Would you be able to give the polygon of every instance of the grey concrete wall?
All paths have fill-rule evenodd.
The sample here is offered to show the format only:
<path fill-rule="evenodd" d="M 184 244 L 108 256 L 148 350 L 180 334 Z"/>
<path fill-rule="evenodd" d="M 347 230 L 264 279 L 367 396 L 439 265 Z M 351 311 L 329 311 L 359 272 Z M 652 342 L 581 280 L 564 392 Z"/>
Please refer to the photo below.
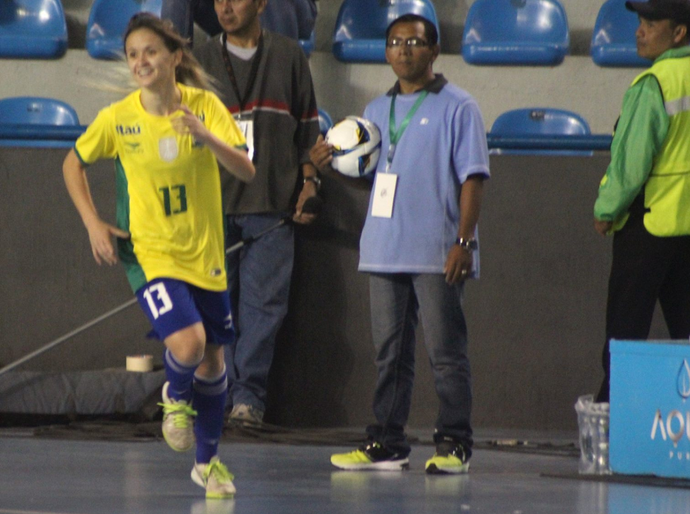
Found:
<path fill-rule="evenodd" d="M 611 242 L 593 233 L 591 211 L 598 183 L 609 157 L 605 154 L 589 158 L 502 156 L 492 157 L 492 179 L 487 183 L 480 228 L 482 251 L 482 279 L 467 285 L 466 305 L 474 379 L 476 427 L 575 429 L 573 405 L 578 395 L 596 391 L 600 380 L 599 358 L 604 332 L 604 310 Z M 370 405 L 375 378 L 370 330 L 367 277 L 357 272 L 359 231 L 366 212 L 368 191 L 353 189 L 326 176 L 324 183 L 325 210 L 318 226 L 297 231 L 297 250 L 290 310 L 280 337 L 271 378 L 268 420 L 294 426 L 360 426 L 370 421 Z M 93 262 L 86 234 L 64 188 L 60 168 L 65 151 L 0 148 L 0 293 L 0 363 L 9 363 L 132 298 L 121 267 L 99 267 Z M 161 344 L 145 339 L 149 328 L 137 305 L 29 363 L 22 369 L 40 371 L 66 371 L 123 367 L 128 353 L 153 353 L 160 363 Z M 437 406 L 421 331 L 418 349 L 417 381 L 410 426 L 432 426 Z M 88 170 L 95 201 L 105 218 L 112 219 L 114 211 L 113 163 L 101 161 Z M 653 335 L 665 338 L 665 330 L 657 319 Z"/>
<path fill-rule="evenodd" d="M 597 392 L 601 380 L 600 359 L 604 330 L 604 315 L 610 258 L 610 240 L 599 237 L 592 229 L 592 207 L 599 181 L 609 161 L 606 153 L 589 158 L 492 156 L 492 179 L 487 183 L 480 224 L 482 279 L 467 284 L 465 306 L 469 332 L 475 396 L 474 421 L 477 427 L 527 428 L 545 430 L 571 430 L 577 427 L 573 407 L 578 395 Z M 291 308 L 278 350 L 271 391 L 271 410 L 277 421 L 293 425 L 318 423 L 362 425 L 371 421 L 370 406 L 375 378 L 374 353 L 370 343 L 367 277 L 354 272 L 357 264 L 357 237 L 366 212 L 368 195 L 325 179 L 324 194 L 327 201 L 321 228 L 300 233 Z M 417 350 L 417 375 L 410 426 L 428 426 L 434 422 L 438 406 L 423 343 L 423 326 Z M 651 330 L 654 337 L 668 337 L 658 313 Z M 299 402 L 301 409 L 284 408 Z"/>
<path fill-rule="evenodd" d="M 0 147 L 0 301 L 0 363 L 6 365 L 127 301 L 133 297 L 121 267 L 97 266 L 91 255 L 87 234 L 67 194 L 62 177 L 61 166 L 67 150 L 28 150 Z M 158 344 L 147 340 L 148 322 L 136 306 L 33 361 L 23 369 L 42 371 L 70 371 L 124 366 L 126 355 L 141 353 L 160 353 Z M 101 162 L 90 168 L 89 177 L 95 203 L 105 218 L 114 221 L 115 213 L 114 167 L 112 162 Z"/>
<path fill-rule="evenodd" d="M 588 57 L 570 57 L 561 65 L 555 68 L 527 67 L 504 68 L 470 66 L 458 55 L 442 55 L 435 64 L 435 70 L 471 93 L 479 102 L 488 130 L 496 117 L 507 110 L 524 107 L 548 107 L 568 109 L 577 112 L 587 119 L 594 133 L 610 133 L 619 113 L 623 94 L 638 71 L 634 69 L 598 68 Z M 62 60 L 53 61 L 0 60 L 0 97 L 29 95 L 55 97 L 75 107 L 83 124 L 90 123 L 102 107 L 123 97 L 123 93 L 111 90 L 113 85 L 124 84 L 121 64 L 92 60 L 84 50 L 70 50 Z M 318 104 L 336 119 L 352 114 L 361 114 L 366 104 L 392 86 L 396 79 L 389 66 L 373 64 L 345 64 L 337 61 L 329 52 L 315 52 L 310 60 Z"/>
<path fill-rule="evenodd" d="M 435 4 L 441 21 L 444 40 L 444 52 L 434 68 L 477 97 L 488 128 L 501 113 L 511 109 L 526 107 L 551 107 L 572 110 L 586 117 L 594 133 L 610 133 L 618 115 L 623 92 L 640 70 L 632 69 L 598 68 L 589 57 L 588 42 L 602 0 L 566 0 L 562 2 L 568 14 L 573 42 L 573 53 L 558 67 L 479 67 L 467 65 L 458 53 L 463 26 L 470 0 L 437 0 Z M 70 49 L 63 59 L 52 61 L 0 60 L 0 97 L 31 95 L 54 97 L 68 102 L 75 107 L 83 124 L 90 123 L 101 107 L 120 98 L 123 94 L 107 90 L 109 85 L 122 82 L 122 65 L 91 59 L 83 49 L 90 0 L 63 0 L 68 15 L 70 36 Z M 330 52 L 330 42 L 340 2 L 335 0 L 320 0 L 320 12 L 317 23 L 317 51 L 312 55 L 311 66 L 319 105 L 337 118 L 361 112 L 368 101 L 385 91 L 394 82 L 394 76 L 387 65 L 349 65 L 337 62 Z"/>

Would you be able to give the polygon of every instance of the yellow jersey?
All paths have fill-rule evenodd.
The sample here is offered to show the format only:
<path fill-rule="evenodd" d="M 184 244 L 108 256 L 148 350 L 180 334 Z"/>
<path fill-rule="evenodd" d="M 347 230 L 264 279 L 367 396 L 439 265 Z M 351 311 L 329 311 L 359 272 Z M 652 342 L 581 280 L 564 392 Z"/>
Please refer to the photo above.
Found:
<path fill-rule="evenodd" d="M 180 115 L 182 111 L 169 116 L 156 116 L 145 112 L 140 100 L 141 89 L 121 100 L 100 111 L 95 120 L 75 143 L 76 154 L 85 166 L 103 158 L 115 158 L 117 191 L 117 227 L 132 234 L 129 241 L 118 240 L 118 254 L 126 269 L 128 280 L 134 292 L 154 278 L 174 278 L 211 291 L 227 290 L 224 244 L 224 227 L 219 170 L 215 155 L 191 136 L 177 133 L 172 126 L 171 120 Z M 244 136 L 221 101 L 211 92 L 178 84 L 184 104 L 201 120 L 209 131 L 232 147 L 247 148 Z"/>

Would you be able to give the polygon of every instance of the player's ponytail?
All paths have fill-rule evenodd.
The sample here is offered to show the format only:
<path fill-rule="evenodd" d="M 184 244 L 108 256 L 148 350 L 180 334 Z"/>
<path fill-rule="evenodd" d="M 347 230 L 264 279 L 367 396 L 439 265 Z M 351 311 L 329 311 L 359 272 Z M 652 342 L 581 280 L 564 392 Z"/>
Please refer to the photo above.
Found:
<path fill-rule="evenodd" d="M 149 12 L 142 12 L 133 16 L 130 20 L 123 38 L 123 44 L 126 48 L 126 41 L 131 33 L 140 29 L 149 29 L 160 37 L 167 49 L 171 52 L 182 51 L 182 59 L 176 70 L 176 81 L 184 84 L 209 90 L 215 90 L 212 84 L 212 79 L 206 73 L 190 51 L 186 41 L 176 30 L 170 20 L 162 20 Z"/>

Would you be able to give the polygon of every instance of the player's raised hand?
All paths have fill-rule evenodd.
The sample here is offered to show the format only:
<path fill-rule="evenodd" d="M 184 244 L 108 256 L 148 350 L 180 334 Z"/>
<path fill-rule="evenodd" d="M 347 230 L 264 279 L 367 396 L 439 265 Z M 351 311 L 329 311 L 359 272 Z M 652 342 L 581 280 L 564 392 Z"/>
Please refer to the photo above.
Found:
<path fill-rule="evenodd" d="M 171 121 L 173 128 L 179 133 L 185 135 L 191 135 L 196 140 L 200 142 L 205 143 L 209 137 L 210 133 L 199 119 L 189 108 L 189 107 L 183 104 L 180 107 L 181 114 L 177 114 Z"/>

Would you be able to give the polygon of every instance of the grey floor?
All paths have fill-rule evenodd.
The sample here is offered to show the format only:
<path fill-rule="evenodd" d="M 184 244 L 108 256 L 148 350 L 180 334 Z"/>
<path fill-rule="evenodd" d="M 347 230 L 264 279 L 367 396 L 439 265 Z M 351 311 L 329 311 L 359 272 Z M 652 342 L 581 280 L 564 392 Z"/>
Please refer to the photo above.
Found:
<path fill-rule="evenodd" d="M 237 442 L 224 442 L 221 447 L 221 458 L 235 475 L 237 499 L 225 501 L 205 501 L 203 491 L 189 479 L 193 454 L 175 454 L 162 442 L 75 441 L 0 435 L 0 514 L 121 514 L 162 513 L 169 514 L 364 513 L 415 514 L 419 513 L 562 514 L 677 514 L 690 513 L 690 489 L 604 483 L 542 476 L 546 474 L 572 474 L 577 472 L 578 459 L 570 455 L 552 455 L 479 449 L 474 453 L 470 474 L 466 476 L 426 476 L 423 470 L 425 460 L 434 449 L 429 446 L 415 446 L 411 458 L 411 469 L 406 472 L 347 472 L 334 470 L 329 463 L 330 453 L 349 449 L 344 447 L 302 446 Z"/>

